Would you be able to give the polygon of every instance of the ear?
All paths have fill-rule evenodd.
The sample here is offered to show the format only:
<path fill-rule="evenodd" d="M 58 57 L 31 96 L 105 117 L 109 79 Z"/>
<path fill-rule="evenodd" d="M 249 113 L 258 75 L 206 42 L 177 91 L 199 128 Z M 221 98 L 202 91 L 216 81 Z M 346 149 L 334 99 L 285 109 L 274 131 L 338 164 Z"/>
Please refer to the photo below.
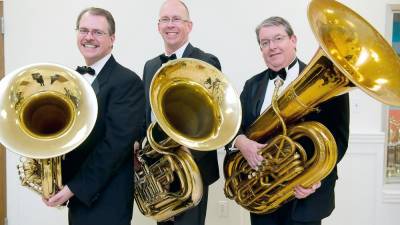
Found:
<path fill-rule="evenodd" d="M 187 23 L 189 34 L 191 32 L 193 25 L 192 21 L 191 21 L 187 22 Z"/>
<path fill-rule="evenodd" d="M 294 33 L 290 38 L 291 43 L 293 44 L 294 48 L 296 48 L 297 44 L 297 37 Z"/>
<path fill-rule="evenodd" d="M 115 38 L 115 34 L 111 35 L 110 37 L 112 44 L 114 44 Z"/>

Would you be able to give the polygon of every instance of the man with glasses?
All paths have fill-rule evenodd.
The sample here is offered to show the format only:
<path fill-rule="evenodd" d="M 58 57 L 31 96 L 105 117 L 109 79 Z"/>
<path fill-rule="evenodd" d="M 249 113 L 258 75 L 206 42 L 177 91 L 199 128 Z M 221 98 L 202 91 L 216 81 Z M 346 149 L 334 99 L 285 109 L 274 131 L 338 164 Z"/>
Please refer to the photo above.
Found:
<path fill-rule="evenodd" d="M 64 187 L 55 195 L 48 199 L 43 199 L 46 204 L 53 207 L 61 205 L 68 201 L 69 212 L 68 216 L 70 225 L 130 225 L 133 211 L 133 166 L 131 147 L 134 140 L 139 140 L 144 132 L 142 126 L 144 118 L 144 91 L 142 81 L 135 73 L 119 64 L 111 54 L 115 37 L 115 22 L 110 12 L 100 8 L 89 8 L 82 11 L 79 15 L 76 23 L 77 37 L 77 45 L 85 61 L 86 65 L 77 69 L 92 86 L 97 96 L 98 108 L 98 113 L 95 126 L 88 138 L 76 149 L 66 155 L 62 165 Z"/>
<path fill-rule="evenodd" d="M 238 135 L 234 141 L 234 145 L 241 153 L 253 169 L 257 169 L 261 164 L 264 159 L 258 152 L 266 145 L 249 139 L 244 134 L 250 126 L 271 103 L 274 87 L 274 83 L 276 79 L 280 79 L 285 80 L 281 90 L 288 86 L 292 81 L 296 79 L 299 73 L 305 68 L 305 64 L 296 57 L 296 49 L 297 39 L 289 23 L 284 19 L 280 17 L 270 17 L 257 26 L 256 31 L 257 39 L 265 62 L 268 69 L 252 77 L 246 82 L 240 97 L 242 105 L 243 114 L 242 125 Z M 324 179 L 308 188 L 298 186 L 294 188 L 295 199 L 285 204 L 280 208 L 272 213 L 261 215 L 250 213 L 251 221 L 251 225 L 320 225 L 322 219 L 330 215 L 334 207 L 334 188 L 337 177 L 336 166 L 331 173 Z M 348 143 L 349 121 L 349 104 L 348 93 L 334 98 L 333 98 L 317 106 L 318 111 L 309 114 L 302 119 L 305 121 L 318 121 L 327 127 L 334 136 L 338 150 L 338 158 L 337 163 L 341 160 L 347 148 Z M 313 143 L 301 141 L 309 158 L 313 153 Z"/>
<path fill-rule="evenodd" d="M 148 127 L 154 119 L 149 102 L 149 88 L 153 77 L 157 70 L 168 60 L 179 58 L 193 58 L 205 61 L 219 69 L 221 69 L 220 63 L 216 56 L 204 52 L 189 43 L 189 34 L 192 29 L 192 24 L 187 6 L 181 1 L 177 0 L 167 0 L 162 5 L 159 13 L 158 30 L 164 42 L 164 53 L 146 62 L 144 67 L 143 78 L 145 86 L 146 104 L 146 126 Z M 197 206 L 182 213 L 167 221 L 158 223 L 158 224 L 193 225 L 203 225 L 205 221 L 208 195 L 208 186 L 215 182 L 219 177 L 218 163 L 216 151 L 203 152 L 195 151 L 191 151 L 192 154 L 200 171 L 203 182 L 203 198 Z"/>

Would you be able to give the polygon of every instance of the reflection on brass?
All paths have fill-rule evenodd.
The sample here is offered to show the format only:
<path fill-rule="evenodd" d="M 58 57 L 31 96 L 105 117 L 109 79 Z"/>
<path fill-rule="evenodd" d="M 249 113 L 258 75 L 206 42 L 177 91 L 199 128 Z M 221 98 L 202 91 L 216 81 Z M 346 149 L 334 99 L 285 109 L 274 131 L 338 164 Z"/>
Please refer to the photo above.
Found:
<path fill-rule="evenodd" d="M 34 159 L 22 157 L 21 156 L 19 164 L 17 164 L 17 165 L 19 176 L 21 180 L 21 184 L 24 185 L 28 186 L 33 189 L 37 192 L 41 193 L 42 191 L 41 169 L 41 167 L 38 162 L 39 161 Z"/>
<path fill-rule="evenodd" d="M 67 82 L 68 82 L 68 79 L 67 79 L 63 76 L 59 74 L 55 74 L 51 76 L 50 77 L 50 84 L 52 84 L 57 81 L 62 83 Z"/>
<path fill-rule="evenodd" d="M 44 92 L 39 92 L 32 95 L 22 104 L 20 108 L 17 108 L 20 118 L 19 118 L 21 129 L 31 136 L 38 138 L 51 138 L 59 136 L 68 130 L 74 122 L 75 106 L 71 100 L 66 95 L 51 91 L 42 91 Z"/>
<path fill-rule="evenodd" d="M 241 107 L 239 98 L 233 88 L 220 71 L 205 62 L 194 59 L 177 59 L 163 65 L 154 76 L 149 91 L 151 107 L 158 123 L 152 123 L 147 130 L 148 144 L 137 154 L 139 163 L 135 164 L 135 200 L 142 214 L 158 221 L 163 221 L 197 205 L 203 194 L 201 176 L 198 168 L 188 148 L 203 151 L 214 150 L 223 146 L 229 142 L 237 132 L 241 122 Z M 165 133 L 168 137 L 162 140 L 154 134 L 159 132 Z"/>
<path fill-rule="evenodd" d="M 319 104 L 333 97 L 346 93 L 356 86 L 377 100 L 386 104 L 400 106 L 400 82 L 399 75 L 400 61 L 391 47 L 379 33 L 361 17 L 350 9 L 336 1 L 328 0 L 311 0 L 308 9 L 308 18 L 312 29 L 320 45 L 319 49 L 309 64 L 299 76 L 280 96 L 275 97 L 272 102 L 276 104 L 276 110 L 270 106 L 250 127 L 246 135 L 251 139 L 261 142 L 267 141 L 267 146 L 259 152 L 267 160 L 258 171 L 252 170 L 240 152 L 227 155 L 224 164 L 224 174 L 226 179 L 224 191 L 227 197 L 234 200 L 240 205 L 251 212 L 260 214 L 272 212 L 294 197 L 293 188 L 297 185 L 308 187 L 321 180 L 331 172 L 335 165 L 337 157 L 336 144 L 332 136 L 325 126 L 316 122 L 298 122 Z M 300 144 L 295 141 L 302 137 L 309 138 L 314 144 L 314 155 L 306 157 Z"/>
<path fill-rule="evenodd" d="M 35 80 L 38 84 L 39 83 L 40 86 L 44 86 L 45 85 L 44 82 L 43 76 L 39 73 L 32 73 L 32 77 L 34 81 Z"/>
<path fill-rule="evenodd" d="M 76 148 L 91 132 L 97 117 L 97 102 L 94 92 L 88 83 L 75 71 L 57 64 L 48 64 L 42 63 L 25 66 L 7 75 L 0 83 L 0 100 L 2 104 L 0 108 L 0 142 L 8 149 L 23 156 L 18 165 L 18 171 L 22 184 L 26 185 L 46 198 L 54 194 L 62 187 L 61 176 L 61 156 Z"/>

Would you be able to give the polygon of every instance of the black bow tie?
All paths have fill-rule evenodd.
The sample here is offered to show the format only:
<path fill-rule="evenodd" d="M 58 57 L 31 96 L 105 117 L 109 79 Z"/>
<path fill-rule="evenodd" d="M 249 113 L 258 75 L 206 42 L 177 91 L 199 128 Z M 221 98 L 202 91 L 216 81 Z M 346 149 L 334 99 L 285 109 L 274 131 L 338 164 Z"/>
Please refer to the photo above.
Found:
<path fill-rule="evenodd" d="M 163 64 L 169 61 L 170 60 L 172 60 L 177 59 L 176 54 L 172 54 L 171 56 L 166 56 L 165 54 L 161 54 L 163 55 L 160 55 L 160 59 L 162 63 Z"/>
<path fill-rule="evenodd" d="M 274 71 L 270 69 L 268 69 L 269 73 L 269 79 L 272 80 L 274 80 L 278 75 L 281 79 L 285 80 L 286 78 L 286 74 L 287 76 L 285 68 L 282 68 L 282 69 L 278 71 Z"/>
<path fill-rule="evenodd" d="M 76 71 L 83 75 L 83 74 L 87 74 L 86 73 L 91 75 L 95 75 L 95 70 L 93 68 L 86 66 L 78 66 L 76 69 Z"/>

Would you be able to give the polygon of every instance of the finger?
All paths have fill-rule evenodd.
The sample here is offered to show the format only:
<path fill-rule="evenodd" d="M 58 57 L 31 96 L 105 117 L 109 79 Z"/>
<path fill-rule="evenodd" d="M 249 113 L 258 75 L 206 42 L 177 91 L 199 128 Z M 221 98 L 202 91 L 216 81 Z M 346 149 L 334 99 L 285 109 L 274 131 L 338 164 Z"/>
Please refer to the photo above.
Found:
<path fill-rule="evenodd" d="M 59 198 L 57 199 L 56 199 L 49 203 L 52 207 L 56 207 L 61 205 L 64 201 L 63 202 L 63 198 Z"/>
<path fill-rule="evenodd" d="M 56 203 L 57 201 L 53 199 L 49 199 L 48 203 L 48 207 L 49 206 L 53 207 L 57 205 Z"/>
<path fill-rule="evenodd" d="M 42 200 L 46 206 L 50 206 L 47 199 L 43 197 L 42 196 Z"/>
<path fill-rule="evenodd" d="M 295 190 L 295 196 L 296 198 L 301 199 L 306 198 L 309 194 L 306 192 L 301 191 L 303 190 Z"/>
<path fill-rule="evenodd" d="M 54 207 L 54 206 L 58 206 L 59 205 L 62 198 L 61 192 L 59 192 L 48 200 L 49 204 Z"/>
<path fill-rule="evenodd" d="M 261 152 L 256 152 L 256 153 L 251 156 L 253 156 L 253 160 L 257 166 L 261 165 L 261 163 L 264 159 L 262 155 L 258 154 Z"/>
<path fill-rule="evenodd" d="M 261 161 L 257 156 L 259 155 L 254 155 L 252 159 L 253 164 L 256 166 L 262 165 L 261 164 L 262 159 Z"/>
<path fill-rule="evenodd" d="M 263 144 L 257 143 L 256 146 L 257 149 L 262 149 L 268 144 Z"/>
<path fill-rule="evenodd" d="M 314 191 L 318 188 L 317 185 L 318 184 L 315 184 L 310 188 Z"/>
<path fill-rule="evenodd" d="M 255 158 L 256 158 L 256 159 L 260 164 L 264 159 L 265 158 L 261 155 L 258 155 L 258 153 Z"/>
<path fill-rule="evenodd" d="M 139 149 L 139 142 L 135 141 L 134 145 L 134 149 L 135 151 Z"/>
<path fill-rule="evenodd" d="M 321 182 L 319 182 L 315 184 L 314 183 L 313 188 L 314 190 L 318 189 L 321 185 Z"/>
<path fill-rule="evenodd" d="M 250 165 L 252 169 L 257 170 L 258 170 L 257 163 L 255 161 L 251 161 Z"/>
<path fill-rule="evenodd" d="M 300 186 L 297 186 L 296 185 L 295 190 L 300 196 L 304 196 L 309 194 L 309 192 L 310 194 L 309 189 L 306 189 Z"/>
<path fill-rule="evenodd" d="M 295 198 L 300 199 L 304 198 L 302 194 L 299 192 L 295 190 L 294 189 L 294 194 Z"/>
<path fill-rule="evenodd" d="M 258 162 L 254 157 L 252 160 L 252 169 L 257 170 L 258 170 L 259 163 Z"/>

